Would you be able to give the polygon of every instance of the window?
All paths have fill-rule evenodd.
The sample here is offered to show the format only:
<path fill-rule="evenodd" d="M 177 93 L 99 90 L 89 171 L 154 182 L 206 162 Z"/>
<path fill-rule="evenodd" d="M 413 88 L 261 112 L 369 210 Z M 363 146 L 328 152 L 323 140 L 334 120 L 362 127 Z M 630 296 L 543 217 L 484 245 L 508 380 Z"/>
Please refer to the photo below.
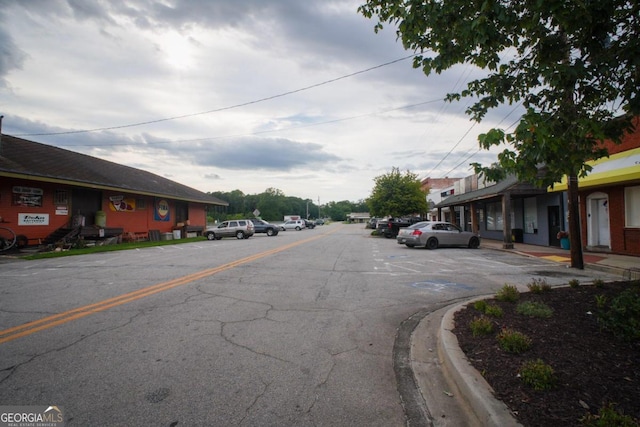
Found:
<path fill-rule="evenodd" d="M 525 223 L 524 232 L 531 234 L 537 233 L 537 207 L 536 198 L 525 198 L 524 201 L 524 219 Z"/>
<path fill-rule="evenodd" d="M 626 227 L 635 228 L 640 228 L 640 186 L 633 187 L 625 187 L 625 223 Z"/>
<path fill-rule="evenodd" d="M 57 205 L 63 205 L 63 206 L 68 204 L 68 192 L 65 190 L 55 190 L 54 195 L 54 204 Z"/>
<path fill-rule="evenodd" d="M 494 203 L 488 203 L 486 206 L 486 229 L 493 231 L 499 231 L 503 230 L 504 224 L 503 226 L 502 206 L 500 202 Z"/>

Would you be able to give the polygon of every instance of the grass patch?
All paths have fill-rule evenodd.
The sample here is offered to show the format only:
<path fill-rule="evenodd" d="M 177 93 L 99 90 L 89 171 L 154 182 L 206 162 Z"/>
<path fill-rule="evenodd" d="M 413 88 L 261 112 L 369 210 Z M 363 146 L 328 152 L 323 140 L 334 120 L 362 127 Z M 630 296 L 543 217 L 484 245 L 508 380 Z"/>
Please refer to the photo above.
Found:
<path fill-rule="evenodd" d="M 158 241 L 134 242 L 109 245 L 78 248 L 74 248 L 63 251 L 56 251 L 36 253 L 21 257 L 22 259 L 31 260 L 50 258 L 54 258 L 70 256 L 117 251 L 143 248 L 188 243 L 206 241 L 206 237 L 195 237 L 191 238 L 179 239 L 174 240 Z"/>
<path fill-rule="evenodd" d="M 516 313 L 530 317 L 543 318 L 548 318 L 553 315 L 553 311 L 550 307 L 543 303 L 534 301 L 529 301 L 518 304 L 516 308 Z"/>

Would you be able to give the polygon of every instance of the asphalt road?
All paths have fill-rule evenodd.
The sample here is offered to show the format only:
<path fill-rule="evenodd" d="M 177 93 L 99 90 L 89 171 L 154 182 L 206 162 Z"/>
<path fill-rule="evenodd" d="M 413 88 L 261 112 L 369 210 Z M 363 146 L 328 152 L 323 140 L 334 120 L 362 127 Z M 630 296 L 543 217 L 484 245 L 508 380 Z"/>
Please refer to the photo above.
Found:
<path fill-rule="evenodd" d="M 541 260 L 488 249 L 409 249 L 388 239 L 374 237 L 361 225 L 334 224 L 309 230 L 281 232 L 278 236 L 257 235 L 247 240 L 227 239 L 118 252 L 33 261 L 16 261 L 0 263 L 0 405 L 57 405 L 62 407 L 69 426 L 344 426 L 402 426 L 407 423 L 394 367 L 394 344 L 400 324 L 414 314 L 439 308 L 477 295 L 493 293 L 506 283 L 524 285 L 534 278 L 543 278 L 553 285 L 594 276 Z"/>

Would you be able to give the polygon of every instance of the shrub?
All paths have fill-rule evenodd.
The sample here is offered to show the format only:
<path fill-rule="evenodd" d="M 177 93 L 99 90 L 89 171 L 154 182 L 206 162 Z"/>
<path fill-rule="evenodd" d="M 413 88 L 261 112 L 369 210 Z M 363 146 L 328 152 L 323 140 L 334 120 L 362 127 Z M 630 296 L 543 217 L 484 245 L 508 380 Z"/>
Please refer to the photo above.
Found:
<path fill-rule="evenodd" d="M 520 369 L 519 374 L 524 383 L 539 391 L 551 389 L 555 383 L 555 375 L 552 367 L 544 363 L 541 359 L 536 359 L 538 360 L 525 362 Z"/>
<path fill-rule="evenodd" d="M 553 309 L 541 302 L 531 301 L 519 303 L 516 309 L 517 313 L 531 317 L 544 318 L 550 318 L 553 314 Z"/>
<path fill-rule="evenodd" d="M 503 315 L 503 311 L 501 307 L 497 305 L 493 304 L 491 304 L 486 306 L 485 310 L 485 314 L 492 317 L 502 317 Z"/>
<path fill-rule="evenodd" d="M 636 427 L 640 424 L 640 420 L 634 418 L 623 414 L 617 411 L 614 405 L 610 404 L 605 404 L 599 411 L 597 415 L 589 414 L 581 419 L 582 424 L 587 427 Z"/>
<path fill-rule="evenodd" d="M 476 310 L 481 312 L 484 313 L 488 304 L 486 300 L 479 300 L 475 302 L 474 303 L 474 307 Z"/>
<path fill-rule="evenodd" d="M 520 294 L 516 287 L 517 286 L 505 284 L 498 292 L 496 295 L 496 299 L 500 301 L 510 302 L 514 302 L 518 300 L 520 296 Z"/>
<path fill-rule="evenodd" d="M 510 353 L 518 354 L 523 352 L 527 350 L 531 347 L 532 341 L 528 336 L 520 332 L 513 330 L 509 328 L 503 328 L 497 337 L 499 345 L 502 349 Z"/>
<path fill-rule="evenodd" d="M 472 331 L 472 335 L 475 337 L 487 335 L 493 332 L 493 324 L 490 319 L 485 316 L 480 316 L 473 319 L 470 323 L 470 327 Z"/>
<path fill-rule="evenodd" d="M 529 289 L 532 293 L 538 294 L 551 291 L 551 286 L 547 283 L 545 279 L 533 279 L 532 282 L 527 285 Z"/>
<path fill-rule="evenodd" d="M 571 288 L 575 288 L 579 286 L 580 283 L 578 279 L 573 279 L 568 282 L 570 283 L 568 283 Z"/>
<path fill-rule="evenodd" d="M 605 284 L 604 280 L 602 279 L 596 279 L 593 281 L 593 285 L 598 288 L 603 288 Z"/>
<path fill-rule="evenodd" d="M 603 309 L 598 312 L 598 321 L 606 328 L 612 332 L 618 337 L 630 341 L 640 340 L 640 291 L 637 289 L 626 289 L 613 299 L 608 309 Z"/>

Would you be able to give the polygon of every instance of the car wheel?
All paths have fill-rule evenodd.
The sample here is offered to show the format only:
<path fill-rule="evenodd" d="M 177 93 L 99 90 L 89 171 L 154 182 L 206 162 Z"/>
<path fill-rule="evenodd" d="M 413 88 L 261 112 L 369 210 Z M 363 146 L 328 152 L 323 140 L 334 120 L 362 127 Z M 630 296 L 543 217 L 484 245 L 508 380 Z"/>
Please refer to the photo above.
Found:
<path fill-rule="evenodd" d="M 413 244 L 405 244 L 406 246 L 410 248 L 414 248 L 416 246 Z"/>
<path fill-rule="evenodd" d="M 214 240 L 216 237 L 214 233 L 210 232 L 206 233 L 206 236 L 207 240 Z"/>
<path fill-rule="evenodd" d="M 476 237 L 472 237 L 469 242 L 468 246 L 472 249 L 477 249 L 480 245 L 479 239 Z"/>
<path fill-rule="evenodd" d="M 438 240 L 435 238 L 431 238 L 427 241 L 426 246 L 429 249 L 437 249 L 438 247 Z"/>
<path fill-rule="evenodd" d="M 301 229 L 298 225 L 295 229 L 298 231 L 302 230 Z"/>
<path fill-rule="evenodd" d="M 241 231 L 237 231 L 236 234 L 236 238 L 239 239 L 244 239 L 244 233 Z"/>
<path fill-rule="evenodd" d="M 270 228 L 266 231 L 267 236 L 273 236 L 274 234 L 274 229 Z"/>

